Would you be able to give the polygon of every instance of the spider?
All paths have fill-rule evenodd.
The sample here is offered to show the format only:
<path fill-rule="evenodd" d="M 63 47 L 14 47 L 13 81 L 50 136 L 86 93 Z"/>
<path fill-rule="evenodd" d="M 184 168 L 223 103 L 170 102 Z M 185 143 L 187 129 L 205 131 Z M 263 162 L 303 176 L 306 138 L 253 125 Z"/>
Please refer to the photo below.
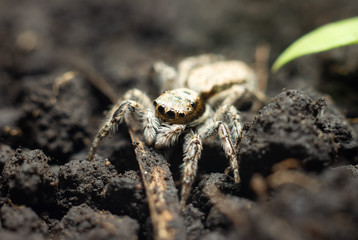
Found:
<path fill-rule="evenodd" d="M 228 169 L 232 171 L 236 183 L 240 182 L 238 156 L 242 130 L 239 111 L 236 107 L 245 102 L 255 102 L 260 104 L 265 102 L 265 95 L 256 88 L 256 77 L 253 70 L 244 63 L 239 61 L 225 61 L 222 56 L 209 54 L 186 58 L 180 62 L 177 71 L 172 67 L 162 62 L 155 63 L 152 68 L 152 78 L 158 82 L 164 92 L 152 102 L 146 94 L 137 89 L 129 90 L 110 111 L 106 120 L 100 128 L 94 139 L 87 158 L 92 161 L 101 142 L 108 134 L 112 128 L 118 126 L 130 115 L 140 123 L 143 129 L 143 136 L 147 144 L 159 149 L 169 147 L 177 143 L 180 136 L 184 134 L 182 177 L 182 185 L 180 207 L 184 209 L 193 183 L 196 175 L 198 162 L 201 157 L 203 143 L 220 143 L 230 163 Z"/>

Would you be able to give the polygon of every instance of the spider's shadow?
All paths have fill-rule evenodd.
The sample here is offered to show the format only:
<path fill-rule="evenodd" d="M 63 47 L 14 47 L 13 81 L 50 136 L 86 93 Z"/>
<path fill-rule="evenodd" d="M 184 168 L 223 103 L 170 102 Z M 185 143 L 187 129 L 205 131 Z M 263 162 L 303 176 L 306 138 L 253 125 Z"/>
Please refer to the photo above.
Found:
<path fill-rule="evenodd" d="M 229 160 L 225 156 L 223 149 L 219 146 L 212 146 L 203 144 L 203 149 L 201 158 L 198 164 L 198 170 L 196 178 L 200 178 L 201 175 L 205 174 L 209 174 L 215 172 L 224 173 L 225 169 L 229 166 Z M 181 185 L 182 170 L 183 158 L 183 153 L 182 140 L 180 143 L 164 151 L 165 157 L 170 165 L 170 169 L 174 180 L 177 186 Z"/>
<path fill-rule="evenodd" d="M 118 127 L 118 131 L 114 134 L 111 134 L 101 148 L 100 152 L 107 152 L 105 153 L 112 152 L 108 157 L 109 161 L 114 165 L 118 173 L 123 173 L 129 170 L 139 171 L 139 167 L 137 162 L 134 148 L 129 135 L 127 126 L 123 124 Z"/>

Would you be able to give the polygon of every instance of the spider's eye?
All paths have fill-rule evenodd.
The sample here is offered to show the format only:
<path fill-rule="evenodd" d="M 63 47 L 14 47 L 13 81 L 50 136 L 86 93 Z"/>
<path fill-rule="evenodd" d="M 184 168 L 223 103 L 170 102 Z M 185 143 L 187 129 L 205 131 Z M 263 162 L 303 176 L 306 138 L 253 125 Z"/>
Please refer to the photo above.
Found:
<path fill-rule="evenodd" d="M 179 113 L 179 117 L 181 118 L 185 117 L 185 114 L 183 113 Z"/>
<path fill-rule="evenodd" d="M 157 106 L 157 102 L 155 101 L 153 101 L 154 106 L 156 107 Z"/>
<path fill-rule="evenodd" d="M 165 111 L 164 107 L 160 106 L 159 106 L 157 110 L 158 110 L 159 113 L 163 115 L 165 112 Z"/>
<path fill-rule="evenodd" d="M 167 113 L 168 118 L 174 119 L 175 117 L 175 113 L 173 111 L 169 110 Z"/>
<path fill-rule="evenodd" d="M 196 108 L 196 104 L 193 102 L 192 101 L 191 105 L 194 110 Z"/>

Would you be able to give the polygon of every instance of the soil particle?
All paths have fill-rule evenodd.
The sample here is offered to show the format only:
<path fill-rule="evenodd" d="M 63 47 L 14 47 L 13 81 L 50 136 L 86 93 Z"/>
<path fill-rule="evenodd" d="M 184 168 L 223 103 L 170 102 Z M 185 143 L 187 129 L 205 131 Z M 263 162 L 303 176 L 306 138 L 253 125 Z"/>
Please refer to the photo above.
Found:
<path fill-rule="evenodd" d="M 4 186 L 3 187 L 9 198 L 16 204 L 25 204 L 41 211 L 46 209 L 56 204 L 56 200 L 55 195 L 58 181 L 57 176 L 52 170 L 48 163 L 51 160 L 40 150 L 27 150 L 17 149 L 15 155 L 10 160 L 6 162 L 2 173 Z"/>
<path fill-rule="evenodd" d="M 4 144 L 0 144 L 0 172 L 2 171 L 6 162 L 13 156 L 14 156 L 15 152 L 10 146 Z"/>
<path fill-rule="evenodd" d="M 303 92 L 295 90 L 285 90 L 270 101 L 270 103 L 261 110 L 244 135 L 241 144 L 241 154 L 240 173 L 243 185 L 246 188 L 253 173 L 259 173 L 264 176 L 270 175 L 272 166 L 276 163 L 289 158 L 293 158 L 299 160 L 304 169 L 310 171 L 320 171 L 325 167 L 337 163 L 337 160 L 345 156 L 339 155 L 342 151 L 340 151 L 343 142 L 345 144 L 357 141 L 351 136 L 350 132 L 340 115 L 334 115 L 327 107 L 323 99 L 313 99 Z"/>
<path fill-rule="evenodd" d="M 0 144 L 0 172 L 2 172 L 6 162 L 9 161 L 10 161 L 11 157 L 14 156 L 15 152 L 12 148 L 7 145 L 3 144 Z M 0 204 L 4 204 L 7 200 L 7 188 L 6 184 L 4 184 L 3 180 L 3 176 L 1 173 L 0 178 Z"/>
<path fill-rule="evenodd" d="M 105 211 L 96 211 L 92 209 L 86 204 L 81 204 L 81 205 L 73 207 L 70 210 L 62 219 L 60 224 L 63 231 L 59 235 L 59 239 L 133 239 L 137 239 L 137 234 L 139 227 L 139 225 L 137 221 L 127 216 L 121 217 L 117 216 Z"/>
<path fill-rule="evenodd" d="M 342 169 L 342 170 L 347 172 L 352 176 L 356 178 L 358 178 L 358 165 L 346 165 L 348 166 L 343 166 L 335 168 L 336 169 Z"/>

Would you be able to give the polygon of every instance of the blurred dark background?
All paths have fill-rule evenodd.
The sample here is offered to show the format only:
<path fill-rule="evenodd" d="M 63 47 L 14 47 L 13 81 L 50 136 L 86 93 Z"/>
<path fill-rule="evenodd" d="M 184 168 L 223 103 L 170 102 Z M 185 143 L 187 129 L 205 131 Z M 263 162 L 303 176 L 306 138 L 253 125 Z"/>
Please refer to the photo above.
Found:
<path fill-rule="evenodd" d="M 76 1 L 64 0 L 58 1 L 36 0 L 0 0 L 0 95 L 0 108 L 13 104 L 10 94 L 15 80 L 20 80 L 30 76 L 42 76 L 63 68 L 78 60 L 96 69 L 111 85 L 120 94 L 129 88 L 135 86 L 143 89 L 147 88 L 146 76 L 150 66 L 153 62 L 160 59 L 175 64 L 184 57 L 191 55 L 210 52 L 223 54 L 230 58 L 243 60 L 251 64 L 255 64 L 255 52 L 257 47 L 264 44 L 270 48 L 270 55 L 267 67 L 271 66 L 276 57 L 291 43 L 304 34 L 326 23 L 354 16 L 358 13 L 358 2 L 354 0 L 309 0 L 300 1 L 278 0 L 238 0 L 224 1 L 202 0 L 185 0 L 179 1 L 169 0 L 147 1 L 119 0 L 80 0 Z M 344 113 L 351 118 L 358 117 L 357 76 L 358 62 L 357 58 L 358 46 L 352 46 L 316 55 L 302 58 L 291 63 L 275 74 L 269 76 L 268 93 L 272 97 L 284 87 L 302 89 L 313 88 L 333 96 L 340 105 Z"/>

